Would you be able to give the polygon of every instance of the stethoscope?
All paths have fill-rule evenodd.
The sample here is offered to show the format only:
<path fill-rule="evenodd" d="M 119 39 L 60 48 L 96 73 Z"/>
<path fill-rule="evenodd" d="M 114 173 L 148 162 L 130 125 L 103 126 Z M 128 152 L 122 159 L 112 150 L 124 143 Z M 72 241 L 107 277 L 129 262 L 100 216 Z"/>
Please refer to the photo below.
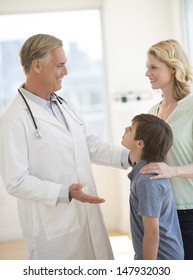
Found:
<path fill-rule="evenodd" d="M 71 109 L 66 100 L 65 100 L 61 97 L 53 93 L 53 96 L 56 98 L 60 105 L 63 105 L 65 102 L 66 106 L 64 107 L 63 107 L 66 111 L 78 124 L 83 125 L 83 123 L 79 116 Z M 26 99 L 20 90 L 19 88 L 18 91 L 19 93 L 26 105 L 32 119 L 35 129 L 35 136 L 38 138 L 42 138 L 41 132 L 40 131 L 35 120 L 34 116 L 30 107 Z"/>

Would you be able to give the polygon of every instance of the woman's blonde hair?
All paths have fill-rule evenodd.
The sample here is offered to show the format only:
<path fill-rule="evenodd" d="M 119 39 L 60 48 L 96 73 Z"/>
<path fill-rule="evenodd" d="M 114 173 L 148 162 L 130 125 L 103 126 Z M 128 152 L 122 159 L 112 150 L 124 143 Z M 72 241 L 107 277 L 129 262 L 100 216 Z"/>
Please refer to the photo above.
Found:
<path fill-rule="evenodd" d="M 191 85 L 193 77 L 192 69 L 191 69 L 189 60 L 186 54 L 181 46 L 179 42 L 173 39 L 162 41 L 161 41 L 154 45 L 150 47 L 147 53 L 149 56 L 149 54 L 153 55 L 161 62 L 167 65 L 167 66 L 175 69 L 175 91 L 174 96 L 177 101 L 180 100 L 189 94 L 191 90 Z"/>
<path fill-rule="evenodd" d="M 45 34 L 38 34 L 32 36 L 25 41 L 19 53 L 20 61 L 22 66 L 25 73 L 26 74 L 29 72 L 31 63 L 35 59 L 39 59 L 43 60 L 47 58 L 52 50 L 58 47 L 62 47 L 63 45 L 62 41 L 59 39 L 51 35 Z"/>

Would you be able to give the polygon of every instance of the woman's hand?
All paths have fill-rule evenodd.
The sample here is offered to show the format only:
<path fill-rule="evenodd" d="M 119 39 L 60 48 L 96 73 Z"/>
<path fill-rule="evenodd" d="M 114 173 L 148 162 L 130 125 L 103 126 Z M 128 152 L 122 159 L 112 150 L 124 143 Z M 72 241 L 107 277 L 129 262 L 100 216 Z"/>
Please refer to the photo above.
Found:
<path fill-rule="evenodd" d="M 149 174 L 154 173 L 158 175 L 152 176 L 149 178 L 153 180 L 155 179 L 164 178 L 169 178 L 173 177 L 173 167 L 170 166 L 163 162 L 150 162 L 150 163 L 141 168 L 140 173 L 145 174 Z"/>

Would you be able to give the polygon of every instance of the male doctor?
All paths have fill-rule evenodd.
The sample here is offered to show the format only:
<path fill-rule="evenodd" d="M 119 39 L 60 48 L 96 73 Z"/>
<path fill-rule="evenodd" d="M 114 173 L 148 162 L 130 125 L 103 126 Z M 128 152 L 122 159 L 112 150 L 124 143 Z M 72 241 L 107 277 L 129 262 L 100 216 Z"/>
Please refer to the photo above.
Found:
<path fill-rule="evenodd" d="M 14 98 L 1 114 L 0 119 L 0 174 L 7 191 L 12 195 L 18 198 L 18 211 L 27 251 L 28 258 L 34 260 L 49 259 L 76 260 L 113 259 L 113 254 L 104 222 L 99 204 L 105 201 L 98 197 L 91 168 L 91 162 L 122 168 L 128 168 L 128 151 L 110 144 L 104 143 L 90 131 L 79 114 L 68 101 L 62 99 L 54 93 L 62 87 L 62 79 L 67 73 L 66 65 L 67 61 L 61 39 L 45 34 L 37 34 L 27 39 L 20 51 L 20 59 L 26 78 L 25 82 L 18 90 Z"/>

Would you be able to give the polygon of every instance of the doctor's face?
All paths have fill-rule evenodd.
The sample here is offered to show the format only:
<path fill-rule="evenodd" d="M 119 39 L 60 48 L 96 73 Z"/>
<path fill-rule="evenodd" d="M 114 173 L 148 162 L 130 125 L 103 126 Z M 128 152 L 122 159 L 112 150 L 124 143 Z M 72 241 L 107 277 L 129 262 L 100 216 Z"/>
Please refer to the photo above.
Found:
<path fill-rule="evenodd" d="M 43 85 L 47 92 L 51 93 L 60 90 L 62 87 L 62 80 L 65 75 L 67 75 L 67 70 L 66 66 L 67 60 L 65 53 L 62 47 L 58 47 L 51 51 L 50 55 L 49 56 L 46 60 L 46 61 L 41 64 L 41 72 L 40 74 Z"/>

